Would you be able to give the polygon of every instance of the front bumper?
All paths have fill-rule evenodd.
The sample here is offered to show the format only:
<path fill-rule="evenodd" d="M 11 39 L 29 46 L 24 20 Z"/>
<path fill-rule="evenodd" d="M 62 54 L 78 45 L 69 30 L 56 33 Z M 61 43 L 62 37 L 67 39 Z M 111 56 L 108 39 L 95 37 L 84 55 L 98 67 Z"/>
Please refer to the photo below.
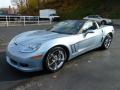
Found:
<path fill-rule="evenodd" d="M 9 65 L 21 71 L 26 72 L 33 72 L 43 70 L 43 61 L 42 57 L 36 60 L 35 60 L 31 58 L 33 56 L 29 53 L 22 53 L 18 51 L 16 50 L 18 49 L 13 49 L 9 48 L 6 53 L 6 60 Z"/>
<path fill-rule="evenodd" d="M 7 63 L 11 66 L 23 72 L 32 72 L 39 71 L 43 69 L 42 67 L 42 63 L 38 66 L 39 65 L 33 66 L 32 65 L 30 66 L 29 64 L 21 62 L 19 62 L 16 60 L 12 61 L 14 60 L 10 58 L 11 57 L 6 56 Z"/>

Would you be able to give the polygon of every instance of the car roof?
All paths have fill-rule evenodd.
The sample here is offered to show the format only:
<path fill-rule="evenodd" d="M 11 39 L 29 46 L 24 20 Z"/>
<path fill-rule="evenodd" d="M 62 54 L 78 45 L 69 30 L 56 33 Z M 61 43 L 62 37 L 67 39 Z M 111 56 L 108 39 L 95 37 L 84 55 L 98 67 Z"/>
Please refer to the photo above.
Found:
<path fill-rule="evenodd" d="M 87 15 L 90 16 L 101 16 L 99 15 Z"/>
<path fill-rule="evenodd" d="M 81 23 L 79 22 L 84 23 L 85 23 L 85 22 L 90 20 L 86 20 L 82 19 L 83 20 L 64 20 L 64 22 L 74 22 L 78 23 L 76 22 Z"/>
<path fill-rule="evenodd" d="M 62 22 L 71 22 L 80 23 L 84 24 L 85 22 L 90 21 L 94 22 L 96 20 L 89 20 L 83 19 L 81 20 L 65 20 Z"/>

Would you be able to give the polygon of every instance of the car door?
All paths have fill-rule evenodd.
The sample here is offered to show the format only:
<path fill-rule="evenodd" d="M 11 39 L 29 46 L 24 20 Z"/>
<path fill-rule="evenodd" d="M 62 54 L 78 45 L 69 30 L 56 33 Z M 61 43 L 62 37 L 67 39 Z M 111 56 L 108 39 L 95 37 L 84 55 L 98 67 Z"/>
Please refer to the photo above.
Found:
<path fill-rule="evenodd" d="M 95 22 L 91 21 L 87 21 L 83 26 L 81 30 L 82 30 L 81 33 L 80 37 L 83 38 L 80 42 L 79 45 L 79 51 L 83 51 L 81 50 L 87 51 L 95 48 L 98 47 L 102 39 L 102 32 L 97 26 Z"/>

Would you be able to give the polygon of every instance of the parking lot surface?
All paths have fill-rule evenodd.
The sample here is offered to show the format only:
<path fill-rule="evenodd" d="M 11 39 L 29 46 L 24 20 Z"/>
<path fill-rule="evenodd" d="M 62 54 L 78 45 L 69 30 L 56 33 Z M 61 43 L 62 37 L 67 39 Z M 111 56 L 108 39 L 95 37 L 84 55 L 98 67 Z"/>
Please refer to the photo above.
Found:
<path fill-rule="evenodd" d="M 48 26 L 27 26 L 25 27 L 11 27 L 7 28 L 7 27 L 0 28 L 0 38 L 1 42 L 0 50 L 1 48 L 0 55 L 0 90 L 6 90 L 4 89 L 11 90 L 57 90 L 120 90 L 120 38 L 120 26 L 115 26 L 115 34 L 111 47 L 107 50 L 93 50 L 87 53 L 77 57 L 70 61 L 66 63 L 64 67 L 59 71 L 55 73 L 46 73 L 45 71 L 41 71 L 32 73 L 24 73 L 14 69 L 15 68 L 10 67 L 6 62 L 5 55 L 5 47 L 12 37 L 16 36 L 15 35 L 25 31 L 32 30 L 44 29 L 50 27 Z"/>

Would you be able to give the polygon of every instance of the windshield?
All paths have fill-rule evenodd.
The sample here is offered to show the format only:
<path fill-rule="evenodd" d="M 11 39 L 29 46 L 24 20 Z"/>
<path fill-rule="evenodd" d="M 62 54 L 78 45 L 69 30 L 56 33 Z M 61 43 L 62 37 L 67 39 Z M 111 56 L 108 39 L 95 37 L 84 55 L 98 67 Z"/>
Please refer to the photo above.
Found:
<path fill-rule="evenodd" d="M 57 16 L 57 14 L 52 14 L 49 16 Z"/>
<path fill-rule="evenodd" d="M 87 16 L 90 18 L 102 18 L 98 15 L 89 15 L 91 16 Z"/>
<path fill-rule="evenodd" d="M 67 21 L 61 22 L 54 26 L 50 31 L 62 34 L 77 34 L 81 28 L 83 24 L 82 22 L 75 20 L 77 21 L 74 21 L 70 20 L 72 21 Z"/>

